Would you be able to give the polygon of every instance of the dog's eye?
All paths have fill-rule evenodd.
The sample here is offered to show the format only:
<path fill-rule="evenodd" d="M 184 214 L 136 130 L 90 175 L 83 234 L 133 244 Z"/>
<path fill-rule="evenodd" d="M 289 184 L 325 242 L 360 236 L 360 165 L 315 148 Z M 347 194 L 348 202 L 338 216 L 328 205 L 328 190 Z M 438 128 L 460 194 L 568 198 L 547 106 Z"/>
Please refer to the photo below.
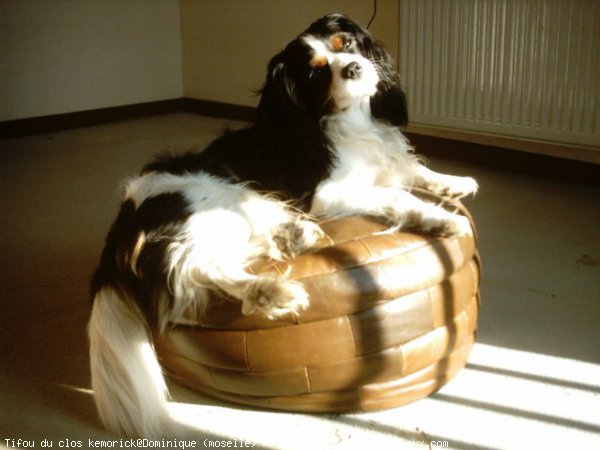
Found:
<path fill-rule="evenodd" d="M 329 48 L 334 52 L 347 52 L 353 50 L 355 46 L 356 41 L 354 37 L 347 33 L 340 33 L 334 35 L 330 37 L 329 42 Z"/>
<path fill-rule="evenodd" d="M 311 67 L 311 69 L 309 73 L 309 79 L 314 79 L 322 77 L 326 72 L 326 66 L 318 66 L 316 67 Z"/>

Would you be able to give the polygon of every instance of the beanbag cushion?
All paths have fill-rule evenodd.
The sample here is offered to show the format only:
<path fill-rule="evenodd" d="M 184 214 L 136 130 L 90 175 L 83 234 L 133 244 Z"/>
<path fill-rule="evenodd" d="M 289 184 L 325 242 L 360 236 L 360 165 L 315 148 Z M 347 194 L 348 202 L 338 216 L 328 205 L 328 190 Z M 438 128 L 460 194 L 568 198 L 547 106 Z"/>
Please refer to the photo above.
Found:
<path fill-rule="evenodd" d="M 173 379 L 193 389 L 217 398 L 242 404 L 293 411 L 324 412 L 367 411 L 399 406 L 427 396 L 447 383 L 465 364 L 475 338 L 479 305 L 479 284 L 480 266 L 475 236 L 437 237 L 416 232 L 390 231 L 381 219 L 369 217 L 347 217 L 320 221 L 327 237 L 314 249 L 286 262 L 265 261 L 252 269 L 257 273 L 288 273 L 290 278 L 302 281 L 310 297 L 310 306 L 305 311 L 273 320 L 257 315 L 242 316 L 239 302 L 216 294 L 208 310 L 200 316 L 189 315 L 163 333 L 155 333 L 155 346 L 162 365 Z M 469 216 L 462 204 L 454 202 L 448 206 Z"/>

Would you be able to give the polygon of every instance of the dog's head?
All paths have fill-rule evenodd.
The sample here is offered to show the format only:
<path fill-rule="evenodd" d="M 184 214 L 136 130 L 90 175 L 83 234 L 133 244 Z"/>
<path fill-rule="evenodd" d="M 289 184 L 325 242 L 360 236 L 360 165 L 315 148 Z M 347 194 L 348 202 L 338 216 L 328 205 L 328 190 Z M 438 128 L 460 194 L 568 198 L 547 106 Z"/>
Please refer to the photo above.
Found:
<path fill-rule="evenodd" d="M 394 125 L 405 126 L 408 119 L 405 96 L 400 86 L 399 77 L 395 70 L 391 56 L 382 44 L 373 38 L 365 28 L 341 14 L 330 14 L 316 21 L 270 61 L 266 82 L 261 92 L 261 100 L 258 110 L 259 118 L 266 115 L 295 120 L 310 120 L 318 122 L 322 117 L 345 109 L 366 97 L 370 98 L 371 109 L 373 116 L 387 120 Z"/>

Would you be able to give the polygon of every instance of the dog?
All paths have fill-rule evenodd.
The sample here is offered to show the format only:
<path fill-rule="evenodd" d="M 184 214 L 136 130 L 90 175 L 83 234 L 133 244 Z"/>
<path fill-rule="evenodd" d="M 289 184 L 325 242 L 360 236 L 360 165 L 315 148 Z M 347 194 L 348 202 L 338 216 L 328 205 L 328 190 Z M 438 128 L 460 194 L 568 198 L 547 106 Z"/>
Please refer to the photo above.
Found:
<path fill-rule="evenodd" d="M 285 260 L 311 248 L 324 234 L 311 218 L 364 214 L 382 217 L 392 226 L 442 235 L 472 234 L 468 219 L 415 197 L 410 190 L 416 187 L 441 195 L 459 198 L 477 192 L 477 182 L 473 178 L 438 174 L 423 165 L 400 130 L 408 121 L 406 99 L 389 53 L 365 28 L 341 14 L 330 14 L 316 21 L 270 60 L 254 123 L 244 129 L 226 132 L 201 152 L 158 157 L 126 184 L 122 205 L 108 236 L 92 284 L 93 309 L 88 326 L 93 394 L 101 420 L 110 431 L 129 436 L 158 436 L 166 434 L 171 424 L 167 407 L 168 391 L 151 343 L 148 318 L 156 320 L 161 331 L 188 309 L 201 314 L 214 290 L 238 300 L 243 314 L 262 314 L 270 318 L 301 312 L 310 301 L 301 283 L 287 279 L 284 275 L 252 275 L 246 268 L 258 259 Z"/>

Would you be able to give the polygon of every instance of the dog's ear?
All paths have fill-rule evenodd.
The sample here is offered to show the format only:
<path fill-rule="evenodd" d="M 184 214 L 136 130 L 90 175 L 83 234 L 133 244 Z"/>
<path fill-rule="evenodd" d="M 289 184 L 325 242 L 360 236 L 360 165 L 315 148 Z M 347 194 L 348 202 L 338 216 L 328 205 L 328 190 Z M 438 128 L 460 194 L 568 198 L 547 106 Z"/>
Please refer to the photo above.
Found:
<path fill-rule="evenodd" d="M 383 44 L 377 41 L 373 40 L 366 45 L 364 50 L 368 58 L 376 64 L 380 81 L 377 88 L 377 92 L 371 99 L 371 107 L 372 113 L 375 117 L 387 120 L 394 125 L 404 127 L 408 124 L 408 112 L 406 96 L 401 86 L 400 77 L 395 69 L 394 62 L 391 56 Z"/>
<path fill-rule="evenodd" d="M 266 123 L 277 123 L 282 120 L 296 120 L 297 117 L 302 107 L 297 97 L 297 88 L 293 77 L 290 76 L 289 70 L 282 52 L 272 58 L 268 65 L 266 81 L 259 93 L 261 97 L 257 110 L 257 119 Z"/>
<path fill-rule="evenodd" d="M 392 124 L 397 126 L 404 127 L 408 124 L 408 113 L 406 97 L 398 82 L 397 84 L 389 85 L 383 83 L 379 83 L 377 93 L 370 98 L 372 116 L 382 119 L 386 119 Z"/>
<path fill-rule="evenodd" d="M 257 119 L 272 126 L 271 124 L 285 122 L 288 126 L 303 127 L 319 127 L 320 120 L 330 107 L 329 98 L 329 82 L 330 72 L 322 71 L 319 76 L 314 76 L 309 67 L 309 49 L 302 39 L 296 39 L 288 44 L 286 48 L 272 58 L 268 65 L 266 80 L 260 92 L 261 96 L 257 112 Z"/>

